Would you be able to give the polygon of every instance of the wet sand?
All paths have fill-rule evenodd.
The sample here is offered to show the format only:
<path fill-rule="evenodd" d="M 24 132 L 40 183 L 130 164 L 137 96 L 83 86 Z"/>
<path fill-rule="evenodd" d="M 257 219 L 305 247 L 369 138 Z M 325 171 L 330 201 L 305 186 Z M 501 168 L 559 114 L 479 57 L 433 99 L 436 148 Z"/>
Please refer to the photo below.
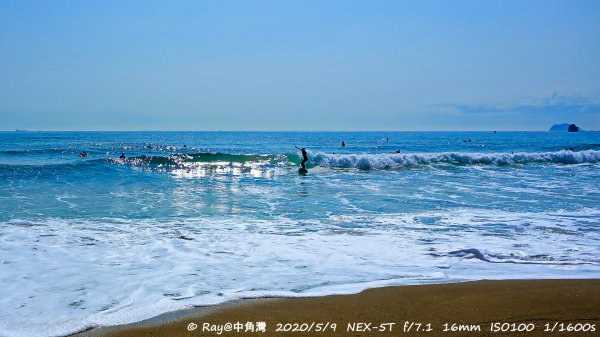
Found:
<path fill-rule="evenodd" d="M 73 336 L 132 337 L 229 336 L 458 336 L 600 336 L 600 279 L 586 280 L 523 280 L 487 281 L 434 285 L 401 286 L 370 289 L 354 295 L 339 295 L 307 298 L 253 299 L 206 308 L 198 308 L 165 315 L 161 318 L 124 326 L 95 328 Z M 202 332 L 205 323 L 223 325 L 229 323 L 266 322 L 266 333 L 247 332 Z M 298 323 L 297 328 L 304 331 L 314 322 L 310 332 L 275 332 L 279 324 Z M 348 323 L 364 323 L 372 325 L 355 325 L 355 330 L 360 329 L 368 331 L 348 331 Z M 531 332 L 511 332 L 503 330 L 532 328 Z M 497 325 L 498 331 L 492 333 L 491 328 L 493 322 L 510 324 Z M 565 329 L 584 329 L 588 332 L 558 331 Z M 194 331 L 187 331 L 191 322 L 198 326 Z M 325 332 L 314 331 L 320 326 L 322 330 L 329 321 Z M 336 330 L 332 330 L 332 323 L 336 323 Z M 554 332 L 544 330 L 554 327 Z M 374 330 L 383 327 L 386 331 Z M 463 331 L 449 331 L 453 328 Z M 404 332 L 409 325 L 410 331 Z M 417 323 L 421 323 L 419 332 Z"/>

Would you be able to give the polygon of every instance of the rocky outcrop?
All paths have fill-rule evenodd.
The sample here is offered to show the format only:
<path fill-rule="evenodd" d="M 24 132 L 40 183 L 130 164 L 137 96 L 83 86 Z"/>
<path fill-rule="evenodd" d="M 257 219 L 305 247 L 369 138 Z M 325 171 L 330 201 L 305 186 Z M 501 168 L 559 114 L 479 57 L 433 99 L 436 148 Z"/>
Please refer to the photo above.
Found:
<path fill-rule="evenodd" d="M 566 123 L 561 123 L 563 124 L 558 124 L 552 125 L 552 127 L 548 130 L 551 132 L 575 132 L 584 131 L 574 124 Z"/>
<path fill-rule="evenodd" d="M 569 124 L 570 123 L 565 123 L 561 124 L 553 124 L 549 130 L 551 132 L 565 132 L 568 130 Z"/>

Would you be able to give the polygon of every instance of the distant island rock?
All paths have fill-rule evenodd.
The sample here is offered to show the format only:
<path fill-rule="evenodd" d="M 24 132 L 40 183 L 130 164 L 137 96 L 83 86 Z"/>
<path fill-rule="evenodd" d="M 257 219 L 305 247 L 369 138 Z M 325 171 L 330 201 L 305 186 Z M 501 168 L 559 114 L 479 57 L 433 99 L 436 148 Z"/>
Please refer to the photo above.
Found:
<path fill-rule="evenodd" d="M 556 124 L 552 126 L 549 130 L 551 132 L 575 132 L 584 131 L 574 124 L 566 123 L 562 123 L 564 124 Z"/>

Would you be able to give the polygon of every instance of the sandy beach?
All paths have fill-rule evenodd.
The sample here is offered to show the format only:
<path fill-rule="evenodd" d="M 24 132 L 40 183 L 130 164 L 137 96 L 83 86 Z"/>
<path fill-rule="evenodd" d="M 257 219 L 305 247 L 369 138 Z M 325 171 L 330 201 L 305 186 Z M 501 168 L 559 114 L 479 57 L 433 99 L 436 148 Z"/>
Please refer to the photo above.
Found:
<path fill-rule="evenodd" d="M 509 335 L 528 336 L 597 336 L 600 325 L 600 279 L 587 280 L 530 280 L 482 281 L 448 284 L 387 287 L 367 290 L 357 294 L 288 299 L 251 299 L 205 309 L 200 308 L 171 315 L 171 319 L 153 320 L 125 326 L 95 328 L 75 335 L 76 337 L 165 336 L 218 336 L 219 331 L 203 331 L 208 327 L 215 329 L 228 323 L 266 322 L 266 335 L 311 336 L 501 336 Z M 259 332 L 245 332 L 245 327 L 240 331 L 221 332 L 220 336 L 237 336 L 263 334 Z M 293 329 L 306 330 L 310 327 L 311 331 L 282 332 L 277 330 Z M 187 331 L 192 322 L 198 327 L 192 331 Z M 336 330 L 332 329 L 332 323 L 336 323 Z M 319 328 L 325 331 L 316 332 Z"/>

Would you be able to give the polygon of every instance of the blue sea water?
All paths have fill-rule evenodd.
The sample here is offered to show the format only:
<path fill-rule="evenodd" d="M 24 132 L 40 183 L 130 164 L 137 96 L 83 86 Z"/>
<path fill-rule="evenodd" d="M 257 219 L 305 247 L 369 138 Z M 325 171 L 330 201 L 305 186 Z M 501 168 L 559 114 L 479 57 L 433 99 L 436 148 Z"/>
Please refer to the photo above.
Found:
<path fill-rule="evenodd" d="M 437 283 L 484 279 L 535 278 L 600 278 L 600 133 L 495 132 L 4 132 L 0 134 L 0 336 L 60 336 L 92 326 L 133 322 L 189 306 L 215 304 L 236 298 L 268 296 L 305 296 L 353 292 L 380 285 Z M 307 176 L 297 174 L 301 157 L 294 145 L 306 147 L 309 157 Z M 83 150 L 89 154 L 87 158 L 78 157 Z"/>

